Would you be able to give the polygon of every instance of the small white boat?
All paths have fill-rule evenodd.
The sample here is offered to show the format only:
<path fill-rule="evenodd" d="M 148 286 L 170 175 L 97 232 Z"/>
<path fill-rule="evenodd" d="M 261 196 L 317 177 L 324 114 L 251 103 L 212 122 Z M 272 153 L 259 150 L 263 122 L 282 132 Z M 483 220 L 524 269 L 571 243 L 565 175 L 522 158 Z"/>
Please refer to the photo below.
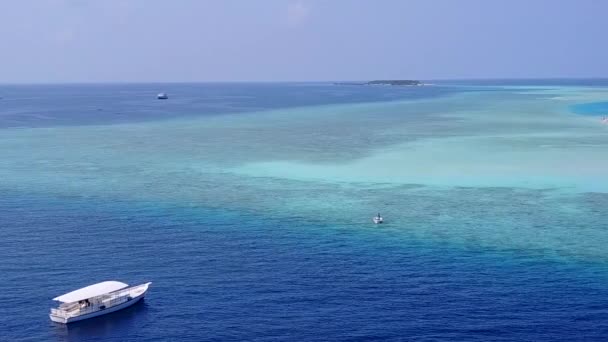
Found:
<path fill-rule="evenodd" d="M 375 224 L 382 224 L 383 222 L 383 217 L 378 213 L 379 214 L 372 219 Z"/>
<path fill-rule="evenodd" d="M 168 99 L 168 95 L 165 93 L 161 93 L 157 94 L 157 99 Z"/>
<path fill-rule="evenodd" d="M 62 303 L 59 307 L 51 309 L 50 315 L 50 319 L 55 322 L 66 324 L 111 313 L 131 306 L 141 300 L 147 292 L 150 282 L 143 284 L 131 287 L 127 284 L 117 281 L 106 281 L 95 284 L 64 294 L 53 299 Z"/>

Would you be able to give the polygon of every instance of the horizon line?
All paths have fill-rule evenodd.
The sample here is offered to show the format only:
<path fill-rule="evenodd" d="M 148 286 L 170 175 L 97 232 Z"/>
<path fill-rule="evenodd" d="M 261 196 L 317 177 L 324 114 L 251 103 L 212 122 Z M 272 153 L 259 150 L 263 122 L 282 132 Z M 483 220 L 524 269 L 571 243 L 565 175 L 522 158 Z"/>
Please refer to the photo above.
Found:
<path fill-rule="evenodd" d="M 595 76 L 591 77 L 483 77 L 461 78 L 439 78 L 427 79 L 405 78 L 387 78 L 365 79 L 331 80 L 236 80 L 211 80 L 179 81 L 175 80 L 167 81 L 124 81 L 119 80 L 97 81 L 37 81 L 15 82 L 0 82 L 0 86 L 11 85 L 71 85 L 120 84 L 219 84 L 260 83 L 324 83 L 347 82 L 366 82 L 376 80 L 412 80 L 432 82 L 435 81 L 520 81 L 532 81 L 536 80 L 540 81 L 551 80 L 608 80 L 608 76 Z"/>

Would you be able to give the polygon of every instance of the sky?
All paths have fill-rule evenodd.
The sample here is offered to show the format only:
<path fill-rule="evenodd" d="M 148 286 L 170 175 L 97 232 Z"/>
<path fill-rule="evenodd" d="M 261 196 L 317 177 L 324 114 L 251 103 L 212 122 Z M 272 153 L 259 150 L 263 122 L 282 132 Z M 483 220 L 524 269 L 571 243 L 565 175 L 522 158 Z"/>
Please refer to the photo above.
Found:
<path fill-rule="evenodd" d="M 606 42 L 608 1 L 601 0 L 283 0 L 0 0 L 0 83 L 110 82 L 302 81 L 364 80 L 375 79 L 565 78 L 608 77 L 608 46 Z"/>

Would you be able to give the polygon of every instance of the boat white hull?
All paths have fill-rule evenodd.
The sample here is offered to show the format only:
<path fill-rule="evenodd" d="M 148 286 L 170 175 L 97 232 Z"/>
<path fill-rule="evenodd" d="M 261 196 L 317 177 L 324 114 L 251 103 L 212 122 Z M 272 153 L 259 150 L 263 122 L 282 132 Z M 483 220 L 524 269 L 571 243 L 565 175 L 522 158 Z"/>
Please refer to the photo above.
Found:
<path fill-rule="evenodd" d="M 49 315 L 51 320 L 58 323 L 66 324 L 75 322 L 100 316 L 112 313 L 129 307 L 135 304 L 145 297 L 147 291 L 147 287 L 146 290 L 140 295 L 120 304 L 101 310 L 77 316 L 67 317 L 56 316 L 52 314 Z"/>

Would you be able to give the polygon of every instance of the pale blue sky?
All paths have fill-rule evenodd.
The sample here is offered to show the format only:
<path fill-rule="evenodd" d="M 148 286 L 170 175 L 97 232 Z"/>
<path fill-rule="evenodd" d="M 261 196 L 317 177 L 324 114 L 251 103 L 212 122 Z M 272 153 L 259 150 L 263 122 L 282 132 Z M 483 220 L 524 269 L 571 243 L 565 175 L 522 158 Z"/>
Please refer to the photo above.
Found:
<path fill-rule="evenodd" d="M 21 82 L 200 81 L 257 81 L 356 80 L 387 78 L 438 79 L 443 78 L 608 77 L 608 49 L 605 36 L 608 32 L 608 1 L 598 0 L 259 0 L 98 0 L 3 0 L 0 15 L 0 83 Z"/>

